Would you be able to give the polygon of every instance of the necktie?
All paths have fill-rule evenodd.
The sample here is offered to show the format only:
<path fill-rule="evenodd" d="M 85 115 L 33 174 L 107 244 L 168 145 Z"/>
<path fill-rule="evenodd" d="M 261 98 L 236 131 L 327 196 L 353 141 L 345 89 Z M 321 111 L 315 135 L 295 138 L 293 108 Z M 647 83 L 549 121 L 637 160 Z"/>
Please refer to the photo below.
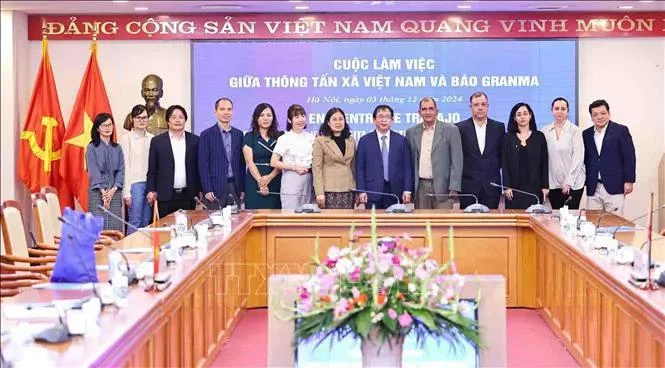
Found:
<path fill-rule="evenodd" d="M 387 136 L 382 136 L 381 138 L 382 142 L 381 147 L 381 152 L 383 164 L 383 171 L 384 179 L 385 181 L 389 181 L 389 154 L 388 147 L 386 141 Z"/>

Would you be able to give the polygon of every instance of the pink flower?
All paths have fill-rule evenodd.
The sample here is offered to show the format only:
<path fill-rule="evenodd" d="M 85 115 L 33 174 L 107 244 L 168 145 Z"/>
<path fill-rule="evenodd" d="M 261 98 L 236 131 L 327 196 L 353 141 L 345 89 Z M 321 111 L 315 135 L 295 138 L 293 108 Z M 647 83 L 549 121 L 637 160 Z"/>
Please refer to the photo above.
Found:
<path fill-rule="evenodd" d="M 352 282 L 356 282 L 360 281 L 361 271 L 359 267 L 356 267 L 350 274 L 350 279 Z"/>
<path fill-rule="evenodd" d="M 335 306 L 333 312 L 335 318 L 338 318 L 347 312 L 348 304 L 349 306 L 347 299 L 343 298 L 341 298 Z"/>
<path fill-rule="evenodd" d="M 330 269 L 334 269 L 336 265 L 337 261 L 338 260 L 333 260 L 327 259 L 325 263 L 326 267 L 328 267 Z"/>
<path fill-rule="evenodd" d="M 423 265 L 419 265 L 415 271 L 415 273 L 416 277 L 421 280 L 425 280 L 428 276 L 428 272 Z"/>
<path fill-rule="evenodd" d="M 412 318 L 408 312 L 404 312 L 404 314 L 400 315 L 398 319 L 398 321 L 401 327 L 408 327 L 412 322 L 413 321 Z"/>
<path fill-rule="evenodd" d="M 404 276 L 404 269 L 403 271 L 402 267 L 396 266 L 394 267 L 393 268 L 393 272 L 395 279 L 400 280 L 402 280 Z"/>
<path fill-rule="evenodd" d="M 331 246 L 328 250 L 327 255 L 328 259 L 331 260 L 336 261 L 340 256 L 340 250 L 339 248 L 335 246 Z"/>
<path fill-rule="evenodd" d="M 390 308 L 388 311 L 388 317 L 394 320 L 398 317 L 398 315 L 396 311 L 394 309 Z"/>
<path fill-rule="evenodd" d="M 354 298 L 358 298 L 360 294 L 360 292 L 357 288 L 357 287 L 354 286 L 351 290 L 353 297 Z"/>
<path fill-rule="evenodd" d="M 399 266 L 401 264 L 401 260 L 398 255 L 393 255 L 392 257 L 392 261 L 393 265 L 395 265 Z"/>
<path fill-rule="evenodd" d="M 325 275 L 321 276 L 320 281 L 321 293 L 328 293 L 331 289 L 335 283 L 336 281 L 335 277 L 333 275 L 327 274 L 329 275 Z"/>
<path fill-rule="evenodd" d="M 298 308 L 301 314 L 302 313 L 306 313 L 310 312 L 313 306 L 313 300 L 311 299 L 304 299 L 298 304 Z"/>
<path fill-rule="evenodd" d="M 305 288 L 301 288 L 300 294 L 300 298 L 301 300 L 305 300 L 309 298 L 309 294 L 307 290 Z"/>

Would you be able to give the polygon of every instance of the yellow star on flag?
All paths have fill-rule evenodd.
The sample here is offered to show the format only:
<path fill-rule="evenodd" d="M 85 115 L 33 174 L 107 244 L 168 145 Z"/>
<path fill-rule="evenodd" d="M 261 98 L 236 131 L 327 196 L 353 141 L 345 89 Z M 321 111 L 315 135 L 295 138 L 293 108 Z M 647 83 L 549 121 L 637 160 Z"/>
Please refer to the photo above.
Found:
<path fill-rule="evenodd" d="M 86 167 L 85 156 L 85 151 L 91 139 L 90 134 L 92 129 L 93 123 L 88 114 L 84 111 L 84 117 L 83 121 L 84 123 L 84 127 L 82 133 L 72 138 L 68 139 L 65 143 L 77 146 L 83 148 L 84 152 L 83 159 L 84 168 Z"/>

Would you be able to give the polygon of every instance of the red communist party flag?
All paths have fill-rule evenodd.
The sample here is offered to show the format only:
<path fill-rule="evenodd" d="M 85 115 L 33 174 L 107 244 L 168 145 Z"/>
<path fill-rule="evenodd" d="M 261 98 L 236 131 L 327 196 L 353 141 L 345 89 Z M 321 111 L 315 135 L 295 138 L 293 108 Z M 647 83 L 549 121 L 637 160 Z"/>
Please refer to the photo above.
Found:
<path fill-rule="evenodd" d="M 60 167 L 60 173 L 66 179 L 68 184 L 84 211 L 88 211 L 88 190 L 89 182 L 85 165 L 85 151 L 88 144 L 91 140 L 91 131 L 94 119 L 97 114 L 104 112 L 112 114 L 110 106 L 97 60 L 97 44 L 93 39 L 91 54 L 76 100 L 74 104 L 65 135 L 65 142 L 63 147 L 62 158 L 63 163 Z"/>
<path fill-rule="evenodd" d="M 48 51 L 48 41 L 44 38 L 42 42 L 42 58 L 31 96 L 28 112 L 21 135 L 18 162 L 18 173 L 20 179 L 32 193 L 39 192 L 43 186 L 51 186 L 57 189 L 62 210 L 67 206 L 73 207 L 74 203 L 71 192 L 61 176 L 59 170 L 61 163 L 63 138 L 65 130 L 56 87 Z"/>

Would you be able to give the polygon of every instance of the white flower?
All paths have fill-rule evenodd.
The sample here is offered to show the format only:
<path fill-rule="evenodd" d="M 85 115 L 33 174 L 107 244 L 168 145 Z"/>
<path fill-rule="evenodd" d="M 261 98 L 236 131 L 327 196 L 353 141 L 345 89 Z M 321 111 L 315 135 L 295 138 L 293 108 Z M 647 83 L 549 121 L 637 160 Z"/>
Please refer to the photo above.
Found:
<path fill-rule="evenodd" d="M 416 284 L 410 283 L 408 285 L 408 290 L 411 294 L 412 293 L 416 292 L 417 288 Z"/>
<path fill-rule="evenodd" d="M 327 256 L 330 260 L 337 260 L 340 256 L 340 250 L 339 248 L 335 246 L 332 246 L 328 249 Z"/>
<path fill-rule="evenodd" d="M 384 288 L 390 288 L 395 282 L 396 281 L 394 277 L 389 277 L 384 280 Z"/>
<path fill-rule="evenodd" d="M 381 313 L 376 314 L 372 316 L 372 320 L 371 318 L 372 323 L 377 323 L 383 319 L 384 315 L 385 314 L 381 312 Z M 374 314 L 374 312 L 371 313 Z"/>
<path fill-rule="evenodd" d="M 363 264 L 363 258 L 361 257 L 355 257 L 354 256 L 353 261 L 354 266 L 361 267 Z"/>
<path fill-rule="evenodd" d="M 350 260 L 346 258 L 341 258 L 336 264 L 335 269 L 338 273 L 343 275 L 347 275 L 355 269 L 355 267 L 351 261 L 352 260 Z"/>
<path fill-rule="evenodd" d="M 348 255 L 350 253 L 351 249 L 348 247 L 344 247 L 346 248 L 342 248 L 339 253 L 339 257 L 344 257 Z"/>
<path fill-rule="evenodd" d="M 431 293 L 433 295 L 439 294 L 438 293 L 440 289 L 439 285 L 435 283 L 432 283 L 430 287 Z"/>

